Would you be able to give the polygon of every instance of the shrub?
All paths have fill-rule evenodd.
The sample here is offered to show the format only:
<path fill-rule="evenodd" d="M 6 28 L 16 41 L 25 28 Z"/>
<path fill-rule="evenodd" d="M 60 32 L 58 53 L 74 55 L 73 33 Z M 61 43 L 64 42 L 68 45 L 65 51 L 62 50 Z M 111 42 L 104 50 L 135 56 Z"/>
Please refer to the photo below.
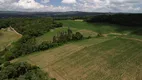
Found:
<path fill-rule="evenodd" d="M 3 68 L 1 68 L 0 75 L 0 80 L 52 80 L 47 74 L 48 73 L 45 73 L 38 68 L 39 67 L 33 66 L 25 62 L 21 62 L 19 63 L 14 63 L 10 64 L 7 66 L 3 66 Z M 54 80 L 56 79 L 52 79 Z"/>
<path fill-rule="evenodd" d="M 5 60 L 8 61 L 14 59 L 14 54 L 9 52 L 10 53 L 6 53 L 4 57 Z"/>
<path fill-rule="evenodd" d="M 11 64 L 9 63 L 11 62 L 7 61 L 5 62 L 4 62 L 3 66 L 6 67 Z"/>

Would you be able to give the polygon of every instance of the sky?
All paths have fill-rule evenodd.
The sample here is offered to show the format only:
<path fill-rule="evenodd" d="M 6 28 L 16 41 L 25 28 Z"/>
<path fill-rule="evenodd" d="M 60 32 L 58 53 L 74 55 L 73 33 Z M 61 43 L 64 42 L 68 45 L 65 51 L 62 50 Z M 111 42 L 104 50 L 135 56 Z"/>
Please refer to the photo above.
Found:
<path fill-rule="evenodd" d="M 142 13 L 142 0 L 0 0 L 0 11 L 15 11 L 32 12 L 61 12 L 72 11 L 76 11 L 93 12 L 120 12 L 137 13 Z"/>

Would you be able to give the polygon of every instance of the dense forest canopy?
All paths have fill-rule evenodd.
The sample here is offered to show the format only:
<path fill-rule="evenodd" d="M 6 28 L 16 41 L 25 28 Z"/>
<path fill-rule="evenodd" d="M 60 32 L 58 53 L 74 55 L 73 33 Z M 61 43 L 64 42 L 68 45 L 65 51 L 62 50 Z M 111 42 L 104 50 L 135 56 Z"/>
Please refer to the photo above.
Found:
<path fill-rule="evenodd" d="M 93 22 L 107 23 L 115 24 L 129 26 L 142 26 L 142 14 L 108 14 L 106 15 L 102 15 L 96 16 L 86 19 L 87 22 L 92 22 L 95 23 Z"/>
<path fill-rule="evenodd" d="M 51 18 L 9 18 L 7 19 L 0 19 L 0 29 L 3 28 L 10 27 L 10 26 L 14 28 L 15 30 L 23 35 L 24 35 L 39 36 L 46 32 L 47 32 L 51 29 L 59 27 L 63 26 L 62 25 L 62 23 L 58 23 L 56 22 Z"/>

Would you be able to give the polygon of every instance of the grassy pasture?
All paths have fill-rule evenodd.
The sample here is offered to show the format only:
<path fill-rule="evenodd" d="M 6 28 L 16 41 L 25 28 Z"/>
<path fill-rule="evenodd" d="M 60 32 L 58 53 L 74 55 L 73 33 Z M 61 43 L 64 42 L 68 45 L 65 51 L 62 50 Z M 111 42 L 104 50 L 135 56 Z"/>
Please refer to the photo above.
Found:
<path fill-rule="evenodd" d="M 86 47 L 88 47 L 95 44 L 98 44 L 105 41 L 112 39 L 112 37 L 107 37 L 109 38 L 93 38 L 85 40 L 83 40 L 75 42 L 71 42 L 62 46 L 52 49 L 44 51 L 34 53 L 30 55 L 25 56 L 14 60 L 13 62 L 20 61 L 27 61 L 35 65 L 37 65 L 41 68 L 46 71 L 51 69 L 49 68 L 48 70 L 48 66 L 50 66 L 50 65 L 55 63 L 55 62 L 59 61 L 64 58 L 72 54 L 85 48 Z M 55 73 L 52 71 L 50 72 L 53 73 Z M 54 76 L 54 74 L 53 74 L 53 78 Z"/>
<path fill-rule="evenodd" d="M 52 41 L 53 37 L 54 36 L 58 34 L 60 32 L 67 31 L 68 29 L 68 27 L 60 27 L 62 28 L 58 28 L 51 30 L 49 31 L 51 32 L 48 32 L 41 36 L 36 38 L 38 44 L 39 44 L 44 41 Z M 93 37 L 97 35 L 97 33 L 93 31 L 84 29 L 70 28 L 73 32 L 79 32 L 85 36 L 83 37 L 88 37 L 89 36 Z"/>
<path fill-rule="evenodd" d="M 63 27 L 59 28 L 56 28 L 49 31 L 51 32 L 48 32 L 41 36 L 36 38 L 38 44 L 44 41 L 52 41 L 53 37 L 54 36 L 61 32 L 69 30 L 68 29 L 68 27 Z M 78 30 L 74 28 L 73 28 L 70 29 L 74 32 Z"/>
<path fill-rule="evenodd" d="M 141 77 L 142 66 L 142 62 L 141 64 L 142 58 L 142 42 L 135 41 L 126 39 L 114 39 L 109 41 L 103 42 L 99 44 L 91 46 L 73 54 L 51 65 L 53 70 L 60 74 L 65 80 L 67 79 L 70 80 L 107 80 L 141 80 L 142 76 Z"/>
<path fill-rule="evenodd" d="M 139 29 L 140 28 L 135 28 L 135 29 L 131 27 L 128 27 L 124 26 L 126 27 L 111 24 L 101 23 L 97 23 L 93 24 L 84 22 L 82 21 L 66 20 L 60 20 L 57 22 L 62 22 L 64 26 L 65 27 L 58 28 L 51 30 L 45 34 L 41 36 L 36 39 L 38 44 L 39 44 L 44 41 L 52 41 L 53 36 L 54 36 L 60 32 L 64 31 L 68 31 L 67 30 L 69 27 L 73 32 L 77 32 L 77 31 L 82 33 L 85 37 L 91 36 L 93 37 L 97 35 L 97 33 L 101 32 L 102 33 L 105 35 L 105 34 L 108 35 L 106 34 L 117 36 L 126 35 L 130 33 Z"/>
<path fill-rule="evenodd" d="M 63 23 L 65 27 L 69 27 L 73 28 L 82 29 L 91 30 L 96 32 L 100 32 L 104 34 L 107 34 L 111 32 L 112 33 L 124 33 L 122 34 L 130 33 L 134 31 L 139 30 L 139 27 L 135 27 L 121 26 L 113 24 L 101 23 L 95 23 L 93 24 L 81 21 L 67 20 L 60 20 L 57 22 L 62 22 Z"/>
<path fill-rule="evenodd" d="M 139 80 L 138 78 L 142 77 L 141 75 L 142 65 L 141 60 L 142 62 L 142 42 L 137 41 L 133 40 L 117 38 L 113 39 L 114 38 L 92 38 L 92 39 L 75 42 L 71 43 L 49 50 L 35 53 L 31 55 L 19 58 L 14 61 L 25 61 L 25 60 L 40 67 L 44 70 L 50 72 L 50 75 L 57 78 L 57 80 L 95 80 L 93 79 L 102 80 Z"/>
<path fill-rule="evenodd" d="M 141 73 L 142 68 L 141 64 L 142 58 L 142 53 L 141 55 L 142 49 L 141 51 L 142 45 L 142 43 L 141 42 L 133 41 L 125 39 L 115 39 L 113 40 L 107 41 L 84 49 L 80 51 L 70 55 L 59 61 L 58 61 L 51 65 L 52 69 L 61 75 L 64 79 L 73 80 L 79 80 L 77 79 L 84 80 L 95 80 L 93 79 L 102 80 L 138 80 L 138 78 L 142 77 L 140 71 Z M 121 43 L 124 42 L 123 44 Z"/>
<path fill-rule="evenodd" d="M 142 35 L 136 35 L 130 34 L 132 35 L 128 35 L 124 37 L 129 38 L 138 39 L 142 41 Z"/>
<path fill-rule="evenodd" d="M 0 51 L 4 49 L 4 48 L 9 46 L 10 44 L 14 42 L 20 38 L 22 37 L 13 31 L 0 30 L 0 35 L 1 33 L 0 38 Z"/>
<path fill-rule="evenodd" d="M 13 60 L 13 62 L 20 61 L 27 61 L 32 64 L 35 65 L 39 66 L 41 68 L 45 71 L 49 72 L 50 75 L 58 80 L 141 80 L 142 78 L 142 62 L 141 64 L 142 58 L 142 41 L 136 40 L 138 39 L 142 39 L 140 36 L 132 35 L 128 33 L 130 33 L 136 30 L 138 30 L 138 28 L 134 29 L 134 30 L 130 26 L 128 30 L 128 27 L 123 28 L 117 25 L 107 24 L 102 24 L 98 23 L 94 24 L 90 24 L 85 22 L 80 21 L 66 20 L 60 20 L 59 22 L 65 23 L 63 28 L 57 28 L 37 38 L 38 43 L 40 43 L 44 41 L 51 41 L 53 36 L 62 31 L 66 31 L 69 26 L 74 32 L 78 31 L 82 33 L 83 35 L 87 36 L 91 35 L 94 36 L 99 32 L 110 36 L 103 37 L 87 39 L 75 42 L 70 42 L 61 46 L 52 49 L 39 52 L 33 53 L 29 55 Z M 121 38 L 116 38 L 116 36 L 123 37 Z M 128 34 L 130 35 L 121 35 L 123 34 Z"/>

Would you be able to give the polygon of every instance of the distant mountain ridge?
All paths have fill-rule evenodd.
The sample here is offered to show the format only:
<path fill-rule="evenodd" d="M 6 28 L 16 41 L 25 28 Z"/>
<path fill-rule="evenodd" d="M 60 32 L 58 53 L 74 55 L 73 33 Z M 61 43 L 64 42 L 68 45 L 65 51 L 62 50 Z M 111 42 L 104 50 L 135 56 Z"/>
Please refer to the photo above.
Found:
<path fill-rule="evenodd" d="M 82 16 L 91 16 L 103 14 L 107 14 L 105 13 L 91 12 L 82 12 L 76 11 L 62 12 L 25 12 L 11 11 L 0 11 L 0 18 L 4 18 L 15 17 L 67 17 Z"/>
<path fill-rule="evenodd" d="M 105 14 L 107 15 L 110 14 L 108 15 L 112 14 L 110 15 L 115 14 L 137 14 L 137 13 L 112 13 L 106 12 L 108 13 L 98 12 L 87 12 L 75 11 L 61 12 L 27 12 L 13 11 L 0 11 L 0 18 L 4 18 L 15 17 L 76 17 L 77 15 L 77 17 L 92 16 L 100 15 Z M 139 14 L 141 13 L 138 13 L 138 15 Z"/>

